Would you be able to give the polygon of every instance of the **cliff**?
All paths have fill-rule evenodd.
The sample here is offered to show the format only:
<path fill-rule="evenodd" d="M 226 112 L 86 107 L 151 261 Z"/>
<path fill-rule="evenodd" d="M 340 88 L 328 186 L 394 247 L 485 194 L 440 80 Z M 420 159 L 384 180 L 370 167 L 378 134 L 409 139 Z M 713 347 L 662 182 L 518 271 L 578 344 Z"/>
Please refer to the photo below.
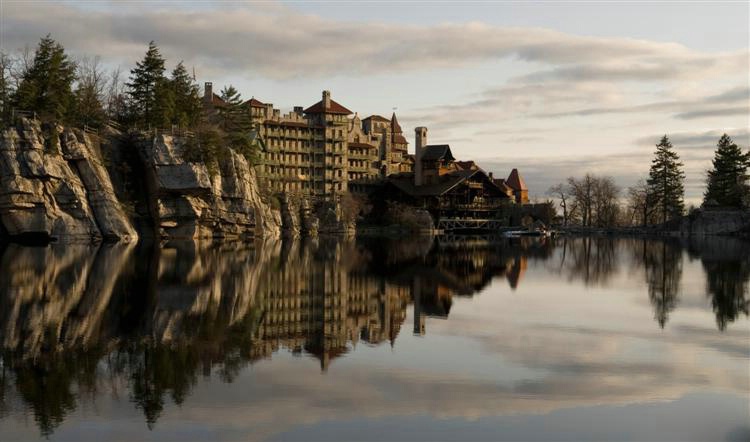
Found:
<path fill-rule="evenodd" d="M 77 129 L 55 126 L 41 126 L 37 120 L 20 119 L 17 126 L 4 130 L 0 136 L 0 235 L 69 242 L 96 242 L 101 240 L 133 242 L 141 236 L 175 239 L 279 237 L 281 230 L 281 215 L 262 200 L 257 184 L 254 170 L 244 157 L 227 148 L 216 169 L 210 171 L 204 164 L 184 161 L 183 151 L 186 140 L 176 137 L 134 132 L 126 135 L 108 127 L 96 136 Z"/>
<path fill-rule="evenodd" d="M 182 159 L 186 140 L 166 135 L 158 135 L 152 138 L 143 137 L 138 142 L 140 156 L 144 165 L 146 186 L 151 206 L 150 210 L 160 237 L 182 239 L 213 238 L 248 239 L 256 236 L 267 237 L 279 237 L 281 228 L 281 216 L 279 211 L 271 209 L 262 199 L 258 188 L 254 169 L 243 156 L 230 149 L 226 150 L 226 155 L 219 160 L 218 171 L 211 171 L 205 164 L 187 162 Z"/>
<path fill-rule="evenodd" d="M 37 235 L 74 241 L 79 240 L 98 240 L 104 238 L 129 242 L 137 240 L 137 234 L 114 194 L 112 183 L 92 140 L 81 131 L 54 126 L 48 127 L 46 136 L 37 121 L 22 119 L 16 127 L 4 131 L 0 140 L 0 221 L 8 235 L 14 236 Z"/>
<path fill-rule="evenodd" d="M 745 210 L 719 209 L 699 209 L 692 212 L 688 215 L 680 219 L 677 229 L 682 236 L 726 235 L 747 235 L 750 231 L 750 211 Z"/>

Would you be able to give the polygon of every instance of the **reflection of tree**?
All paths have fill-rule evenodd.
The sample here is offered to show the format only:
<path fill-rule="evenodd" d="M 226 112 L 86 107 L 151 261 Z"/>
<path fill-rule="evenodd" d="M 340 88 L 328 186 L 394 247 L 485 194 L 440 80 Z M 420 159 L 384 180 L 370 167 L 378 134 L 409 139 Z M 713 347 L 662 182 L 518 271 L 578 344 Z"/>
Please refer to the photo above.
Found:
<path fill-rule="evenodd" d="M 750 303 L 746 298 L 748 281 L 750 277 L 750 264 L 746 258 L 738 260 L 719 260 L 713 261 L 703 260 L 703 267 L 706 274 L 708 295 L 711 299 L 713 310 L 715 312 L 717 325 L 720 330 L 725 330 L 728 324 L 735 321 L 743 312 L 747 317 Z"/>
<path fill-rule="evenodd" d="M 644 240 L 642 243 L 640 260 L 644 267 L 646 281 L 648 285 L 649 298 L 654 308 L 654 315 L 661 328 L 665 326 L 670 312 L 676 307 L 680 288 L 680 283 L 682 276 L 682 250 L 678 244 L 661 241 L 652 241 Z"/>
<path fill-rule="evenodd" d="M 615 242 L 612 238 L 596 237 L 580 237 L 582 238 L 563 239 L 563 247 L 564 253 L 562 257 L 565 269 L 570 280 L 580 279 L 586 285 L 606 284 L 617 270 Z"/>
<path fill-rule="evenodd" d="M 76 408 L 76 396 L 89 392 L 95 393 L 97 376 L 97 365 L 103 354 L 100 348 L 94 348 L 86 352 L 57 352 L 51 353 L 40 359 L 34 360 L 25 359 L 7 352 L 3 357 L 3 377 L 7 376 L 4 367 L 9 366 L 13 374 L 17 391 L 26 404 L 32 409 L 35 420 L 43 436 L 48 436 L 62 423 L 66 416 Z"/>

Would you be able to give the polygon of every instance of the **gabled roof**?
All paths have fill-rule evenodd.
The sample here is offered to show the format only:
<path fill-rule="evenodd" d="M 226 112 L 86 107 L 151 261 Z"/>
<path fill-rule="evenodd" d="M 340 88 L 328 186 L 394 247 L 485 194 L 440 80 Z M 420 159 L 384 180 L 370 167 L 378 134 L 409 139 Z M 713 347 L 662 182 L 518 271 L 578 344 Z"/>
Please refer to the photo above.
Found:
<path fill-rule="evenodd" d="M 370 120 L 377 121 L 388 122 L 389 120 L 379 115 L 372 115 L 364 119 L 362 120 L 364 121 Z"/>
<path fill-rule="evenodd" d="M 265 103 L 261 102 L 253 97 L 252 98 L 244 102 L 243 105 L 246 106 L 254 107 L 259 108 L 263 108 L 265 107 Z"/>
<path fill-rule="evenodd" d="M 457 170 L 441 176 L 439 183 L 417 186 L 414 183 L 414 173 L 403 173 L 391 175 L 387 181 L 392 184 L 400 190 L 409 195 L 414 197 L 439 196 L 449 191 L 466 180 L 477 175 L 480 180 L 484 180 L 491 185 L 496 185 L 483 170 L 478 168 L 473 170 Z M 507 195 L 502 188 L 498 188 L 498 192 L 507 197 Z"/>
<path fill-rule="evenodd" d="M 514 190 L 518 191 L 523 190 L 528 190 L 525 183 L 523 179 L 516 168 L 514 168 L 505 182 L 505 184 Z"/>
<path fill-rule="evenodd" d="M 493 179 L 494 182 L 496 186 L 497 186 L 506 193 L 513 190 L 510 187 L 505 184 L 505 180 L 503 179 Z"/>
<path fill-rule="evenodd" d="M 394 133 L 402 133 L 402 129 L 397 120 L 395 112 L 392 114 L 391 123 L 391 132 Z"/>
<path fill-rule="evenodd" d="M 329 107 L 325 109 L 323 100 L 318 102 L 304 110 L 304 113 L 309 114 L 318 114 L 322 113 L 348 115 L 352 114 L 352 112 L 343 106 L 331 99 Z"/>
<path fill-rule="evenodd" d="M 403 144 L 408 144 L 408 142 L 404 136 L 400 134 L 394 134 L 392 137 L 392 143 Z"/>
<path fill-rule="evenodd" d="M 222 106 L 226 105 L 226 103 L 220 96 L 215 93 L 212 93 L 211 102 L 214 105 Z"/>
<path fill-rule="evenodd" d="M 477 169 L 479 168 L 477 164 L 473 161 L 471 160 L 467 160 L 469 161 L 456 161 L 455 163 L 458 167 L 459 169 L 466 170 L 470 170 Z"/>
<path fill-rule="evenodd" d="M 450 161 L 455 160 L 450 149 L 449 145 L 446 144 L 442 145 L 428 145 L 423 148 L 424 150 L 421 157 L 423 161 L 432 161 L 443 160 Z"/>

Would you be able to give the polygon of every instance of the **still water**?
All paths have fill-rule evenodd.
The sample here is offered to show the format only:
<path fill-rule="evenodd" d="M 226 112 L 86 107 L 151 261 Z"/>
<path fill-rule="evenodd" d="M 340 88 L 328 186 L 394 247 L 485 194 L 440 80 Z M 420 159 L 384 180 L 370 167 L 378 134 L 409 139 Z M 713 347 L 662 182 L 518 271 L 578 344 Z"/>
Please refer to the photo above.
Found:
<path fill-rule="evenodd" d="M 582 238 L 502 240 L 451 238 L 400 240 L 322 238 L 314 241 L 261 243 L 252 245 L 175 243 L 160 246 L 128 245 L 26 247 L 9 244 L 0 245 L 0 440 L 8 440 L 333 440 L 750 440 L 750 321 L 748 317 L 749 243 L 729 239 L 675 240 Z"/>

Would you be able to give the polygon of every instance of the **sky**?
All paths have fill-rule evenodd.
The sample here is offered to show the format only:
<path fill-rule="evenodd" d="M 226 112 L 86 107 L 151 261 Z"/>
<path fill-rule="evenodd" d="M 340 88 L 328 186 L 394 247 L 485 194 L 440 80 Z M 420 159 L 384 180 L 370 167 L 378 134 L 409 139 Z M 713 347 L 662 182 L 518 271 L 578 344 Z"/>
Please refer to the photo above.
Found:
<path fill-rule="evenodd" d="M 381 1 L 347 2 L 162 2 L 118 1 L 56 2 L 3 0 L 0 4 L 0 45 L 7 53 L 35 44 L 48 32 L 75 57 L 100 55 L 109 67 L 120 66 L 126 73 L 142 57 L 150 40 L 157 42 L 170 70 L 180 59 L 195 69 L 198 82 L 211 81 L 217 87 L 232 84 L 247 98 L 253 96 L 286 111 L 296 105 L 307 106 L 319 101 L 322 89 L 332 90 L 332 98 L 363 117 L 373 114 L 389 115 L 395 109 L 413 149 L 413 127 L 427 126 L 429 143 L 449 143 L 457 159 L 474 159 L 486 170 L 504 177 L 516 166 L 524 176 L 533 196 L 543 198 L 548 186 L 588 172 L 612 176 L 625 188 L 647 175 L 655 144 L 668 133 L 685 165 L 687 202 L 699 204 L 717 140 L 725 131 L 745 150 L 750 144 L 750 7 L 748 2 L 410 2 Z"/>

